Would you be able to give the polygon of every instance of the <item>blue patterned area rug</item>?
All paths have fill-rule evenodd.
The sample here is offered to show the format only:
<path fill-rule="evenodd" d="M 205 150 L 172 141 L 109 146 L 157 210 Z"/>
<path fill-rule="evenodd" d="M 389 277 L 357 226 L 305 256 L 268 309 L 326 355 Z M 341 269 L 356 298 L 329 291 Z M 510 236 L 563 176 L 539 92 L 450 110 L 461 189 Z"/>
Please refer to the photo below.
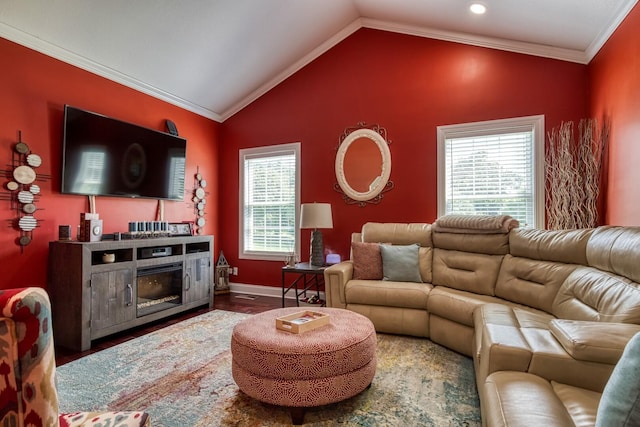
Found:
<path fill-rule="evenodd" d="M 179 427 L 200 426 L 273 426 L 292 425 L 288 410 L 256 401 L 240 392 L 231 375 L 230 337 L 233 325 L 251 315 L 214 310 L 61 366 L 57 370 L 57 382 L 61 411 L 94 410 L 145 410 L 150 413 L 153 426 Z M 426 339 L 378 334 L 378 365 L 372 386 L 357 396 L 342 402 L 308 410 L 304 418 L 306 426 L 477 426 L 481 424 L 478 398 L 471 359 L 444 348 Z"/>

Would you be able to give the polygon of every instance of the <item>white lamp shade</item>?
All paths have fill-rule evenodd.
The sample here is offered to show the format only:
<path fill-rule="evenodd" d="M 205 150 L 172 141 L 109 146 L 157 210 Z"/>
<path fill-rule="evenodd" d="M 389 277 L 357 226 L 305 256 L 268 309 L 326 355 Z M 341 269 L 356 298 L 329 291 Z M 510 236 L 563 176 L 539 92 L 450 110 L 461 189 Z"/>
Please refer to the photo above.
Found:
<path fill-rule="evenodd" d="M 331 205 L 328 203 L 310 203 L 301 205 L 300 222 L 300 228 L 305 229 L 314 229 L 327 228 L 329 229 L 333 228 Z"/>

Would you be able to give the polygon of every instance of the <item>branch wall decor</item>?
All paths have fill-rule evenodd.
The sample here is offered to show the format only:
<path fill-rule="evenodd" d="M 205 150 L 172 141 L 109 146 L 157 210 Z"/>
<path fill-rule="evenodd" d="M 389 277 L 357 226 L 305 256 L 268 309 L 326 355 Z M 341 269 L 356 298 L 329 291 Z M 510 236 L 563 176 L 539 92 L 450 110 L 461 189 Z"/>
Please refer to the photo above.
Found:
<path fill-rule="evenodd" d="M 545 158 L 546 193 L 545 198 L 546 204 L 547 228 L 553 230 L 589 228 L 598 226 L 598 201 L 602 179 L 605 154 L 610 128 L 610 120 L 604 117 L 601 127 L 596 119 L 582 119 L 578 126 L 578 139 L 574 139 L 574 122 L 562 122 L 560 126 L 549 132 Z"/>

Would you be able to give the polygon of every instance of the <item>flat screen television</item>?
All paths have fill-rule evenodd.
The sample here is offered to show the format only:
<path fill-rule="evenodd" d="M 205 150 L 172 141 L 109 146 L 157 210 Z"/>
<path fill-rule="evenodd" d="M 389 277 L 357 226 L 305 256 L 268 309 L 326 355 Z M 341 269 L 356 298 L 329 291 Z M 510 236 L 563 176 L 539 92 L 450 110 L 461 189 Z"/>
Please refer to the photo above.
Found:
<path fill-rule="evenodd" d="M 143 127 L 70 106 L 65 104 L 64 122 L 62 172 L 61 192 L 65 194 L 94 195 L 133 198 L 147 198 L 171 200 L 184 200 L 186 140 L 181 137 Z"/>

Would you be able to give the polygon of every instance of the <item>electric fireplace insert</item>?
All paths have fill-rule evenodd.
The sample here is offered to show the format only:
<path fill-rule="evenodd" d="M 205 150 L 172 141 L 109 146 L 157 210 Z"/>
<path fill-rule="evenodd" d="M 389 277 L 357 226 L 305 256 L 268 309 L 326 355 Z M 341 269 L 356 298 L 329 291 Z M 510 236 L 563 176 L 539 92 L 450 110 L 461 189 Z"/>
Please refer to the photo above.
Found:
<path fill-rule="evenodd" d="M 181 305 L 182 301 L 183 266 L 182 263 L 176 263 L 137 269 L 137 317 L 141 317 L 153 313 Z"/>

